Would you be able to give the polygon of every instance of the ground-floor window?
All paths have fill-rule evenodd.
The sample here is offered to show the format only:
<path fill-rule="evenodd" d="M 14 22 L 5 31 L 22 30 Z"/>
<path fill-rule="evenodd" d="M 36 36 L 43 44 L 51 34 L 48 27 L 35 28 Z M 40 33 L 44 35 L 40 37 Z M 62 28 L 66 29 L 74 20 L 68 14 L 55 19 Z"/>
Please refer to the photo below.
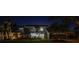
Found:
<path fill-rule="evenodd" d="M 45 35 L 44 33 L 31 33 L 31 38 L 39 38 L 44 39 Z"/>

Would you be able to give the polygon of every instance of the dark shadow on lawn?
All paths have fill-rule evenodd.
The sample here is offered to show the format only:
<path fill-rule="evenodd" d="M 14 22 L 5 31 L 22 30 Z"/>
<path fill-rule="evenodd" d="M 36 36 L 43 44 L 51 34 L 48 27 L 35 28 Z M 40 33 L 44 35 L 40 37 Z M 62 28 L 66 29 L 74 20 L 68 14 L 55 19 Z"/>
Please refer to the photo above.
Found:
<path fill-rule="evenodd" d="M 43 41 L 39 40 L 41 41 L 37 41 L 25 40 L 0 40 L 0 43 L 67 43 L 67 41 L 61 40 L 41 40 Z"/>

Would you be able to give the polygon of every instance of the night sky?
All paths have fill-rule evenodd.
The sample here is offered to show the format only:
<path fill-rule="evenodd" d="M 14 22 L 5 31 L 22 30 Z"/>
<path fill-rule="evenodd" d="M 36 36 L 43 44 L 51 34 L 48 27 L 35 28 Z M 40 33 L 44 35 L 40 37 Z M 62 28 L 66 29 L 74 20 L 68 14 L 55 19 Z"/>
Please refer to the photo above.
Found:
<path fill-rule="evenodd" d="M 50 17 L 46 16 L 20 16 L 22 17 L 16 16 L 12 16 L 14 17 L 11 17 L 14 22 L 16 22 L 16 24 L 20 24 L 29 25 L 51 25 L 51 24 L 56 22 L 61 23 L 62 21 L 62 17 L 61 20 L 58 21 L 55 19 L 52 20 Z M 4 18 L 5 17 L 0 17 L 1 22 Z"/>
<path fill-rule="evenodd" d="M 54 17 L 52 18 L 48 16 L 15 16 L 11 17 L 14 22 L 18 25 L 22 25 L 20 24 L 27 25 L 49 25 L 49 26 L 54 23 L 59 23 L 59 24 L 63 23 L 64 18 L 62 17 Z M 74 23 L 72 21 L 69 25 L 70 29 L 73 29 L 74 27 Z M 0 23 L 4 18 L 5 17 L 0 16 Z"/>
<path fill-rule="evenodd" d="M 49 22 L 48 17 L 40 17 L 36 16 L 38 17 L 35 17 L 31 16 L 33 17 L 30 16 L 28 17 L 13 17 L 15 20 L 17 24 L 21 24 L 28 25 L 49 25 L 50 24 L 50 20 Z"/>

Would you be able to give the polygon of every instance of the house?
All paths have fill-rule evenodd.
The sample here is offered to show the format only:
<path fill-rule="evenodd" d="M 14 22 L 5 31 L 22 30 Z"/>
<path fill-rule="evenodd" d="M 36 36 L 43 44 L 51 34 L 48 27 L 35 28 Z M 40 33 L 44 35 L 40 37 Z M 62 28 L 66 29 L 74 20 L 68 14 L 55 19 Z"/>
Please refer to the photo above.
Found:
<path fill-rule="evenodd" d="M 49 39 L 49 32 L 47 31 L 47 27 L 49 26 L 46 25 L 25 25 L 24 28 L 29 30 L 27 31 L 25 31 L 29 38 L 34 39 L 40 39 L 44 40 L 45 39 Z"/>

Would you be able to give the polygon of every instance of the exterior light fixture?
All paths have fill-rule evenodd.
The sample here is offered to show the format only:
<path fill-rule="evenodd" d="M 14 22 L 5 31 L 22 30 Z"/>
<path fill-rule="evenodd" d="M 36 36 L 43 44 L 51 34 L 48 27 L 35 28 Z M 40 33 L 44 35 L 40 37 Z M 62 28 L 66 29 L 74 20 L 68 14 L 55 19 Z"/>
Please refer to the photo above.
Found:
<path fill-rule="evenodd" d="M 41 26 L 40 31 L 44 31 L 44 28 L 42 27 Z"/>

